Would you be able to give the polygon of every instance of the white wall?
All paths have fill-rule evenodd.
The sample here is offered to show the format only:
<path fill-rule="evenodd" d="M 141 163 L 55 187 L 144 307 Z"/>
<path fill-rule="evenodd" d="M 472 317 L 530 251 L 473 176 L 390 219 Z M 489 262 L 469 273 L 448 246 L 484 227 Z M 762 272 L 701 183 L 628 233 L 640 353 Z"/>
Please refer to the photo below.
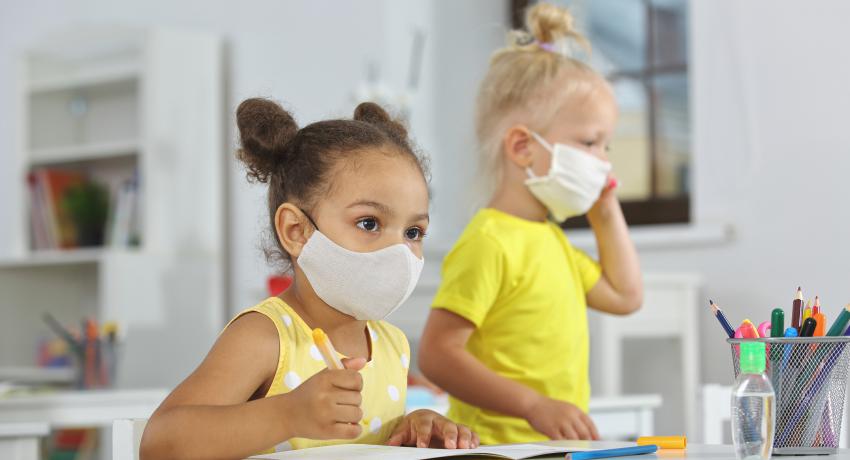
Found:
<path fill-rule="evenodd" d="M 799 3 L 791 0 L 714 1 L 708 2 L 692 0 L 692 65 L 691 69 L 697 218 L 704 222 L 730 222 L 736 231 L 733 241 L 721 246 L 672 251 L 658 251 L 641 254 L 644 270 L 687 270 L 702 273 L 706 283 L 705 295 L 724 305 L 732 323 L 748 318 L 758 322 L 769 319 L 769 311 L 777 306 L 789 309 L 797 285 L 802 285 L 807 296 L 821 295 L 830 321 L 849 299 L 850 249 L 844 237 L 850 222 L 850 210 L 842 203 L 850 163 L 850 131 L 847 127 L 847 109 L 850 105 L 850 62 L 843 58 L 850 35 L 845 19 L 850 16 L 850 3 L 837 0 Z M 729 351 L 718 325 L 706 308 L 701 335 L 703 379 L 709 382 L 730 383 Z"/>

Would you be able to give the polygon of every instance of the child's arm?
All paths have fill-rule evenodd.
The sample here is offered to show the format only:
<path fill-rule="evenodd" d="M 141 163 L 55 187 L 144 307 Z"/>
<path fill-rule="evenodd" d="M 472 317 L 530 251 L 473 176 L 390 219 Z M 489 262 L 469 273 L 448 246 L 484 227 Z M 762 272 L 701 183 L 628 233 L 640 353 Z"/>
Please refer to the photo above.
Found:
<path fill-rule="evenodd" d="M 471 322 L 454 313 L 441 309 L 432 309 L 420 343 L 419 360 L 420 370 L 430 379 L 456 397 L 470 404 L 508 415 L 526 419 L 534 429 L 553 439 L 598 439 L 598 434 L 592 420 L 574 405 L 546 397 L 526 386 L 497 374 L 480 362 L 464 348 L 475 327 Z"/>
<path fill-rule="evenodd" d="M 346 363 L 351 369 L 319 372 L 290 393 L 267 398 L 262 397 L 274 374 L 278 362 L 279 344 L 276 328 L 270 320 L 259 314 L 249 313 L 239 318 L 225 330 L 201 365 L 171 393 L 149 420 L 141 444 L 141 458 L 242 458 L 252 455 L 293 437 L 307 437 L 315 439 L 354 438 L 360 434 L 361 400 L 362 378 L 353 368 L 362 367 L 366 362 L 361 359 Z"/>
<path fill-rule="evenodd" d="M 636 311 L 642 303 L 643 293 L 642 281 L 637 253 L 629 236 L 626 222 L 613 189 L 609 188 L 603 194 L 587 215 L 596 238 L 602 272 L 600 279 L 587 294 L 588 305 L 597 310 L 614 314 L 627 314 Z"/>

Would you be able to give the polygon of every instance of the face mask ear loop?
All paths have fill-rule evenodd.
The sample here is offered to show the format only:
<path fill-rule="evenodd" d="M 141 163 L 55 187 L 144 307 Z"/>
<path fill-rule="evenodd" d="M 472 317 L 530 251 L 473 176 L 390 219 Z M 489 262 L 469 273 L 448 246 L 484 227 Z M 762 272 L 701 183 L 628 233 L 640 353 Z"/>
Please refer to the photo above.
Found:
<path fill-rule="evenodd" d="M 541 136 L 533 131 L 529 131 L 532 137 L 539 143 L 549 152 L 553 162 L 554 162 L 554 150 L 552 146 Z M 525 169 L 528 178 L 533 179 L 538 177 L 533 172 L 530 166 Z"/>
<path fill-rule="evenodd" d="M 530 131 L 531 134 L 533 138 L 545 148 L 548 152 L 553 153 L 554 149 L 551 144 L 538 134 L 532 131 Z"/>
<path fill-rule="evenodd" d="M 319 231 L 318 227 L 314 221 L 311 217 L 307 212 L 300 208 L 299 209 L 314 227 L 316 229 L 315 230 Z"/>

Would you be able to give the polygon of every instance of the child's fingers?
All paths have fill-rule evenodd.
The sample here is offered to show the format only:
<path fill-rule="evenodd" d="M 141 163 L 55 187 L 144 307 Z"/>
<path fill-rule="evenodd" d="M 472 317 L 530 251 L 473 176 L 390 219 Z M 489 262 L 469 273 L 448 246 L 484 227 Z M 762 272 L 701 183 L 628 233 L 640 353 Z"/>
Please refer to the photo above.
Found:
<path fill-rule="evenodd" d="M 343 358 L 341 361 L 343 365 L 346 369 L 349 369 L 357 371 L 361 370 L 366 365 L 367 361 L 365 358 Z"/>
<path fill-rule="evenodd" d="M 352 439 L 356 438 L 360 435 L 362 431 L 362 427 L 358 424 L 348 423 L 335 423 L 332 429 L 332 433 L 329 439 Z"/>
<path fill-rule="evenodd" d="M 444 417 L 437 417 L 434 421 L 434 430 L 440 433 L 443 440 L 444 447 L 448 449 L 455 449 L 458 445 L 458 439 L 459 431 L 457 425 Z"/>
<path fill-rule="evenodd" d="M 358 423 L 362 420 L 363 412 L 361 408 L 357 406 L 345 405 L 338 405 L 335 411 L 335 422 L 340 423 Z"/>
<path fill-rule="evenodd" d="M 433 420 L 429 417 L 421 417 L 417 420 L 413 421 L 417 447 L 424 448 L 429 447 L 433 430 Z"/>
<path fill-rule="evenodd" d="M 473 431 L 472 434 L 472 443 L 471 447 L 474 448 L 478 448 L 480 445 L 480 439 L 477 433 Z"/>
<path fill-rule="evenodd" d="M 358 392 L 362 391 L 363 385 L 363 380 L 358 371 L 345 369 L 347 370 L 339 370 L 329 371 L 331 375 L 331 384 L 336 387 L 345 390 L 357 391 Z"/>
<path fill-rule="evenodd" d="M 407 437 L 407 429 L 401 429 L 397 428 L 395 432 L 391 435 L 386 444 L 390 446 L 401 446 L 405 441 Z"/>
<path fill-rule="evenodd" d="M 584 420 L 590 431 L 592 441 L 593 440 L 599 440 L 600 438 L 597 428 L 592 419 L 588 415 L 583 413 L 582 415 Z"/>
<path fill-rule="evenodd" d="M 458 436 L 457 447 L 461 449 L 473 448 L 473 436 L 471 431 L 468 426 L 462 425 L 457 425 L 458 429 Z"/>
<path fill-rule="evenodd" d="M 586 440 L 591 440 L 591 432 L 585 421 L 583 417 L 584 414 L 580 412 L 578 416 L 574 419 L 571 422 L 573 430 L 576 432 L 577 438 L 575 439 Z"/>
<path fill-rule="evenodd" d="M 356 406 L 358 407 L 362 405 L 362 393 L 357 391 L 347 390 L 338 390 L 335 396 L 336 400 L 336 403 L 341 405 Z"/>
<path fill-rule="evenodd" d="M 572 426 L 568 425 L 561 429 L 560 433 L 561 435 L 561 439 L 571 440 L 575 440 L 579 439 L 578 434 Z"/>

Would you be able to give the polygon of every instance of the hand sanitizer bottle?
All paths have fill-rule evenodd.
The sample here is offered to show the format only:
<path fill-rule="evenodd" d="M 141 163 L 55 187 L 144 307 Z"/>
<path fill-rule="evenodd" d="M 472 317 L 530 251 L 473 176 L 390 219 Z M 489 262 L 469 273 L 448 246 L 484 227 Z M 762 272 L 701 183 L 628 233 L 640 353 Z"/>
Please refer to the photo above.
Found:
<path fill-rule="evenodd" d="M 766 348 L 763 342 L 749 341 L 740 343 L 740 373 L 732 390 L 731 411 L 732 437 L 737 458 L 750 460 L 769 459 L 772 453 L 775 424 L 775 393 L 770 381 L 765 375 L 766 361 Z"/>

